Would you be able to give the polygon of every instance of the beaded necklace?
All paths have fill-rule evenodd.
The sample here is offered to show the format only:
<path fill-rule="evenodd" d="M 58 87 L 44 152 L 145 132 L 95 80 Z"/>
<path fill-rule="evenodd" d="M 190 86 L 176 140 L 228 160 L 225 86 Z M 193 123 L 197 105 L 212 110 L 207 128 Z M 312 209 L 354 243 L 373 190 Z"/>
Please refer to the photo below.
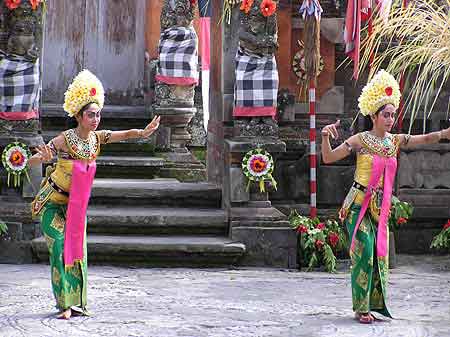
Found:
<path fill-rule="evenodd" d="M 368 131 L 367 131 L 360 134 L 360 139 L 365 149 L 372 153 L 374 153 L 384 157 L 392 157 L 397 155 L 399 141 L 398 137 L 393 135 L 389 135 L 383 138 L 378 137 L 372 134 Z"/>
<path fill-rule="evenodd" d="M 76 159 L 92 160 L 96 158 L 99 150 L 99 144 L 97 135 L 91 131 L 87 140 L 81 138 L 76 134 L 75 129 L 71 129 L 64 132 L 65 141 L 71 155 Z"/>

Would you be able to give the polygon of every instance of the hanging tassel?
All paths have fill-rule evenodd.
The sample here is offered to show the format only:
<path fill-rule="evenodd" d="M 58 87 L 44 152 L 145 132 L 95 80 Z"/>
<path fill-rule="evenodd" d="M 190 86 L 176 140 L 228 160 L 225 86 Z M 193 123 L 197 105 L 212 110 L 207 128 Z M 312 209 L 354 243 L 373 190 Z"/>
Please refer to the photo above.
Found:
<path fill-rule="evenodd" d="M 247 193 L 248 192 L 251 184 L 251 180 L 249 178 L 248 180 L 246 188 Z"/>
<path fill-rule="evenodd" d="M 304 35 L 305 37 L 304 50 L 305 68 L 308 79 L 312 79 L 316 82 L 316 77 L 318 76 L 320 64 L 320 20 L 313 15 L 307 15 L 305 19 L 305 24 Z"/>

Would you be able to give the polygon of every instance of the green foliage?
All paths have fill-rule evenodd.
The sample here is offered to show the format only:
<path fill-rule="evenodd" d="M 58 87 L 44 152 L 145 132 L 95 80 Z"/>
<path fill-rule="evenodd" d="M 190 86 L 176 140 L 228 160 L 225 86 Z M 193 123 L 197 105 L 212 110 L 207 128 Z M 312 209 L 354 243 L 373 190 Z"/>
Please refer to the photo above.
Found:
<path fill-rule="evenodd" d="M 1 221 L 0 222 L 0 235 L 8 233 L 7 232 L 8 228 L 6 224 L 7 223 L 5 223 Z"/>
<path fill-rule="evenodd" d="M 396 196 L 392 196 L 391 210 L 388 223 L 389 225 L 389 230 L 393 231 L 397 230 L 399 227 L 407 222 L 411 216 L 413 212 L 413 207 L 409 203 L 400 201 Z"/>
<path fill-rule="evenodd" d="M 344 250 L 348 246 L 347 237 L 343 228 L 335 219 L 328 219 L 322 222 L 317 218 L 312 219 L 308 217 L 300 215 L 295 211 L 292 211 L 289 217 L 291 227 L 301 235 L 299 248 L 302 252 L 304 261 L 307 266 L 307 272 L 317 267 L 324 266 L 326 271 L 331 272 L 336 272 L 336 253 Z"/>
<path fill-rule="evenodd" d="M 437 235 L 436 235 L 432 241 L 430 248 L 439 249 L 450 249 L 450 220 L 448 220 L 441 232 Z"/>

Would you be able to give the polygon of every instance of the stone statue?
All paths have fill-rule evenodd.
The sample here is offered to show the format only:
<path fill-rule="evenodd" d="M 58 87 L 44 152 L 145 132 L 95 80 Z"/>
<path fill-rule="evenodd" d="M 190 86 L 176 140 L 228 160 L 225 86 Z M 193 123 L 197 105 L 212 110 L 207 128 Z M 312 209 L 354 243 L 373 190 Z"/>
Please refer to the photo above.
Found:
<path fill-rule="evenodd" d="M 255 0 L 248 14 L 241 10 L 240 16 L 241 26 L 239 37 L 239 42 L 241 47 L 255 54 L 273 56 L 278 48 L 278 35 L 277 16 L 276 11 L 273 15 L 266 17 L 261 13 L 260 6 L 263 0 Z"/>
<path fill-rule="evenodd" d="M 162 8 L 160 20 L 161 26 L 161 31 L 173 27 L 192 27 L 195 11 L 195 5 L 192 4 L 196 2 L 188 0 L 165 0 Z"/>
<path fill-rule="evenodd" d="M 261 8 L 261 4 L 264 0 L 254 0 L 250 7 L 246 10 L 241 10 L 240 16 L 239 49 L 236 58 L 237 63 L 236 80 L 236 91 L 241 90 L 236 95 L 235 106 L 233 114 L 235 118 L 234 129 L 234 135 L 247 137 L 260 136 L 276 136 L 278 133 L 278 126 L 273 118 L 276 114 L 278 82 L 278 73 L 275 60 L 274 55 L 278 47 L 278 38 L 277 15 L 275 10 L 269 15 L 263 15 Z M 264 91 L 251 96 L 245 93 L 249 85 L 243 81 L 249 81 L 248 78 L 252 78 L 254 82 L 250 87 L 259 88 L 262 86 L 258 81 L 270 81 L 272 84 L 273 91 Z M 264 104 L 259 101 L 250 102 L 241 100 L 239 97 L 252 97 L 264 97 Z M 244 74 L 247 68 L 259 69 L 253 74 Z M 274 7 L 278 4 L 278 0 L 272 0 Z M 254 67 L 247 67 L 247 64 L 252 64 Z"/>
<path fill-rule="evenodd" d="M 42 48 L 42 5 L 38 6 L 34 9 L 29 1 L 22 1 L 18 7 L 11 10 L 6 7 L 5 2 L 2 2 L 0 9 L 0 51 L 4 54 L 12 56 L 19 56 L 23 57 L 25 61 L 34 62 L 38 59 Z"/>
<path fill-rule="evenodd" d="M 191 69 L 191 73 L 198 72 L 197 59 L 197 37 L 193 26 L 193 22 L 196 6 L 196 0 L 164 0 L 160 19 L 162 36 L 168 37 L 165 41 L 170 41 L 169 44 L 173 46 L 174 41 L 179 41 L 182 34 L 186 34 L 185 36 L 190 40 L 191 47 L 188 52 L 192 53 L 192 57 L 188 64 Z M 194 88 L 198 80 L 198 73 L 195 81 L 177 81 L 165 80 L 160 77 L 163 63 L 162 56 L 164 45 L 164 40 L 160 40 L 160 57 L 159 66 L 157 70 L 155 89 L 155 106 L 194 107 Z M 186 77 L 195 77 L 195 75 L 183 75 Z M 187 51 L 188 49 L 178 51 L 182 53 Z M 191 50 L 195 45 L 195 52 Z M 170 60 L 170 54 L 166 57 Z M 184 84 L 174 84 L 182 82 Z M 167 70 L 170 74 L 171 69 Z M 177 73 L 176 69 L 173 73 Z"/>

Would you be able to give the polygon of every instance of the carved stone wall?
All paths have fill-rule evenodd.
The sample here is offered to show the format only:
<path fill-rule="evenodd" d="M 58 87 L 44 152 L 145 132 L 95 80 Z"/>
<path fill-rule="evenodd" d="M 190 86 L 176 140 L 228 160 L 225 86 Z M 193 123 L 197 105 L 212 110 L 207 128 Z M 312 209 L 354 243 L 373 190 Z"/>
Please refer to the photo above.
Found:
<path fill-rule="evenodd" d="M 413 150 L 403 151 L 400 156 L 398 176 L 397 179 L 398 191 L 398 195 L 400 199 L 411 203 L 414 207 L 414 212 L 411 221 L 404 227 L 399 230 L 396 239 L 397 249 L 403 252 L 414 253 L 421 253 L 429 251 L 429 246 L 433 237 L 441 230 L 443 225 L 450 216 L 450 144 L 437 144 L 433 145 L 421 146 Z"/>

